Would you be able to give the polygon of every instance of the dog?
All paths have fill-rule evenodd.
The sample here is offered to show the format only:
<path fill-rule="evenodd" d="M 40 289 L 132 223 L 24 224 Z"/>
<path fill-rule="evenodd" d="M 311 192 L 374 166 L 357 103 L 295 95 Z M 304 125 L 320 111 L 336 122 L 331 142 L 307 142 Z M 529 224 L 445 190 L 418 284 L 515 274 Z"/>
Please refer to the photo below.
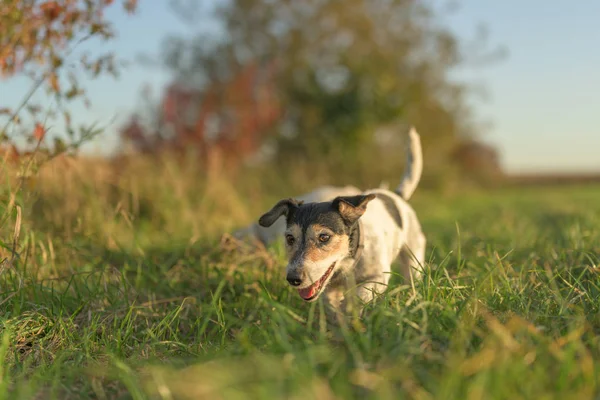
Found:
<path fill-rule="evenodd" d="M 233 232 L 232 236 L 239 240 L 252 239 L 256 240 L 266 247 L 276 241 L 284 238 L 286 226 L 285 216 L 281 215 L 271 226 L 265 227 L 261 226 L 256 222 Z M 321 202 L 330 201 L 339 196 L 351 196 L 360 194 L 361 190 L 354 186 L 349 185 L 341 187 L 327 185 L 318 188 L 308 193 L 296 197 L 296 201 L 309 202 Z M 385 182 L 381 182 L 379 188 L 386 189 L 390 186 Z"/>
<path fill-rule="evenodd" d="M 347 194 L 340 195 L 329 201 L 311 202 L 290 198 L 280 200 L 257 221 L 261 227 L 272 227 L 280 217 L 285 216 L 285 246 L 288 257 L 286 280 L 306 302 L 314 302 L 323 294 L 328 306 L 335 310 L 348 310 L 349 300 L 355 300 L 356 296 L 347 296 L 346 292 L 351 288 L 364 305 L 386 290 L 389 281 L 392 263 L 399 258 L 401 275 L 412 285 L 420 279 L 425 257 L 426 239 L 415 211 L 408 202 L 416 189 L 421 178 L 423 162 L 420 136 L 412 126 L 408 135 L 407 165 L 401 182 L 394 191 L 379 188 L 356 193 L 355 188 L 350 187 Z"/>

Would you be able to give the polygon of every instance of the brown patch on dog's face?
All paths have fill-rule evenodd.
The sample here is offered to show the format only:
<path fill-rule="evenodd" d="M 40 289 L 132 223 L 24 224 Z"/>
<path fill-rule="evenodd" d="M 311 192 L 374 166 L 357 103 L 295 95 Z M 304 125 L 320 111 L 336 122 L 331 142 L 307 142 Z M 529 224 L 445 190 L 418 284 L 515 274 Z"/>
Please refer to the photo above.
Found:
<path fill-rule="evenodd" d="M 322 261 L 331 259 L 334 256 L 342 258 L 348 254 L 349 248 L 349 237 L 344 230 L 343 233 L 336 233 L 329 227 L 317 223 L 309 225 L 304 231 L 298 224 L 291 224 L 287 229 L 285 233 L 285 241 L 287 254 L 290 260 L 296 259 L 296 264 L 300 261 L 309 262 L 314 264 Z"/>
<path fill-rule="evenodd" d="M 336 233 L 331 227 L 318 223 L 310 224 L 303 229 L 299 224 L 292 223 L 288 226 L 285 235 L 286 248 L 289 260 L 287 270 L 288 276 L 295 276 L 302 277 L 303 282 L 303 286 L 309 286 L 323 277 L 324 274 L 336 263 L 346 257 L 349 253 L 350 243 L 350 239 L 345 230 Z"/>
<path fill-rule="evenodd" d="M 345 233 L 341 234 L 336 234 L 328 227 L 318 224 L 313 224 L 308 227 L 305 234 L 304 246 L 305 260 L 315 263 L 331 259 L 332 257 L 341 258 L 348 254 L 349 246 L 349 238 Z"/>

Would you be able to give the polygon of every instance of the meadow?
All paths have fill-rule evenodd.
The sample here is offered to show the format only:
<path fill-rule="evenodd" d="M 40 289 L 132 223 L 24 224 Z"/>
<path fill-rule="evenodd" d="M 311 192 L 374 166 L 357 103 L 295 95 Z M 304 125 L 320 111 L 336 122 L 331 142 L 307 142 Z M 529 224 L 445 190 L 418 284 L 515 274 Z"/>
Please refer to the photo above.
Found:
<path fill-rule="evenodd" d="M 160 168 L 134 161 L 118 174 L 96 162 L 58 162 L 43 168 L 34 182 L 26 181 L 20 191 L 4 166 L 0 194 L 0 399 L 244 399 L 248 398 L 329 399 L 591 399 L 600 397 L 600 341 L 596 335 L 600 330 L 600 185 L 457 191 L 445 194 L 418 189 L 412 200 L 428 239 L 425 280 L 413 290 L 395 275 L 388 291 L 366 309 L 364 316 L 338 326 L 326 326 L 320 301 L 307 306 L 285 283 L 283 246 L 262 249 L 232 240 L 222 233 L 250 222 L 292 189 L 279 184 L 282 178 L 257 174 L 232 181 L 194 173 L 192 169 L 167 163 Z M 293 194 L 309 188 L 297 186 Z"/>

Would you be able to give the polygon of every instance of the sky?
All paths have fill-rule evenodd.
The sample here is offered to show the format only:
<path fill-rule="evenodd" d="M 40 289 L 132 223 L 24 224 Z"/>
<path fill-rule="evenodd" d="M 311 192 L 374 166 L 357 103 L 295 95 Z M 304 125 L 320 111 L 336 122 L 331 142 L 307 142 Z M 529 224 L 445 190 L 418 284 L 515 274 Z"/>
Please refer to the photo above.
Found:
<path fill-rule="evenodd" d="M 508 173 L 558 172 L 578 173 L 600 172 L 600 24 L 600 2 L 592 0 L 567 1 L 461 0 L 458 11 L 443 17 L 442 21 L 462 39 L 473 39 L 481 23 L 488 29 L 490 45 L 500 45 L 508 51 L 501 61 L 482 68 L 464 68 L 456 73 L 456 77 L 485 87 L 486 96 L 471 99 L 477 117 L 491 124 L 481 138 L 499 148 L 503 166 Z M 203 29 L 215 29 L 214 21 L 202 19 L 194 26 L 184 25 L 171 10 L 167 0 L 140 0 L 137 14 L 128 17 L 119 6 L 111 9 L 107 15 L 117 29 L 117 38 L 108 43 L 86 43 L 86 50 L 113 51 L 120 57 L 131 61 L 117 80 L 107 77 L 84 82 L 93 105 L 90 111 L 79 105 L 71 109 L 75 122 L 95 121 L 106 127 L 104 136 L 87 148 L 88 151 L 109 152 L 118 147 L 116 131 L 141 104 L 143 86 L 151 87 L 151 97 L 157 100 L 171 76 L 165 70 L 139 62 L 139 55 L 158 56 L 168 34 L 188 36 Z M 0 106 L 14 106 L 22 99 L 30 84 L 25 78 L 0 81 Z M 206 6 L 217 0 L 198 0 Z M 41 95 L 37 97 L 43 104 L 49 101 Z"/>

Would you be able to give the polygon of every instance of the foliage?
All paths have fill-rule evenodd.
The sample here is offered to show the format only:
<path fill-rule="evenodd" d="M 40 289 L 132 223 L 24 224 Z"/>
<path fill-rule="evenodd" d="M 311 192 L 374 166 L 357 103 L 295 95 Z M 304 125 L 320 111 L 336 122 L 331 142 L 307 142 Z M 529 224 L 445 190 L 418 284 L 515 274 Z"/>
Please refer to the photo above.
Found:
<path fill-rule="evenodd" d="M 278 164 L 297 165 L 308 160 L 327 159 L 330 168 L 340 171 L 345 177 L 360 174 L 372 160 L 392 156 L 396 172 L 403 163 L 402 138 L 409 125 L 416 125 L 423 138 L 428 164 L 427 175 L 442 175 L 453 163 L 451 151 L 464 138 L 475 138 L 481 132 L 467 101 L 469 86 L 451 79 L 450 74 L 462 65 L 497 54 L 482 44 L 471 54 L 454 34 L 440 23 L 442 17 L 432 3 L 406 0 L 382 1 L 350 0 L 346 1 L 318 0 L 301 1 L 235 0 L 222 3 L 213 16 L 221 23 L 218 33 L 189 38 L 173 37 L 165 44 L 164 62 L 173 71 L 174 82 L 203 91 L 232 81 L 250 65 L 261 65 L 267 75 L 272 71 L 276 95 L 273 99 L 282 110 L 276 123 L 264 127 L 261 137 L 254 131 L 232 128 L 223 132 L 241 139 L 247 136 L 264 139 L 276 155 Z M 242 100 L 243 96 L 222 96 L 218 107 L 222 119 L 227 120 L 227 110 L 243 102 L 250 113 L 261 97 L 257 94 L 254 102 Z M 182 20 L 194 16 L 192 2 L 174 2 L 181 5 Z M 205 140 L 203 128 L 194 128 L 196 142 Z M 197 122 L 202 118 L 202 106 L 193 110 Z"/>
<path fill-rule="evenodd" d="M 307 305 L 284 283 L 282 248 L 256 249 L 218 240 L 220 230 L 250 221 L 289 187 L 269 191 L 265 185 L 276 176 L 248 175 L 236 182 L 199 180 L 194 163 L 184 169 L 170 161 L 160 168 L 148 160 L 135 159 L 116 177 L 109 165 L 93 160 L 54 160 L 42 169 L 37 206 L 10 213 L 9 228 L 0 230 L 0 397 L 15 399 L 45 398 L 198 399 L 272 398 L 485 399 L 543 398 L 598 398 L 600 299 L 598 286 L 600 191 L 597 186 L 461 194 L 456 198 L 418 191 L 413 201 L 428 237 L 426 280 L 414 292 L 395 275 L 390 290 L 368 309 L 363 319 L 349 326 L 327 329 L 321 321 L 320 304 Z"/>
<path fill-rule="evenodd" d="M 47 128 L 48 119 L 61 114 L 71 145 L 75 147 L 89 137 L 91 130 L 85 127 L 76 132 L 72 125 L 68 105 L 72 101 L 80 99 L 89 104 L 84 88 L 79 84 L 78 73 L 85 72 L 94 77 L 106 73 L 116 74 L 118 68 L 113 54 L 94 54 L 82 53 L 77 60 L 72 57 L 74 51 L 81 42 L 94 38 L 108 40 L 114 36 L 114 28 L 105 18 L 105 12 L 114 0 L 3 0 L 0 5 L 0 78 L 7 79 L 24 76 L 32 81 L 29 93 L 24 93 L 22 101 L 13 109 L 1 106 L 0 115 L 5 115 L 5 120 L 0 127 L 0 145 L 15 144 L 15 136 L 23 134 L 29 143 L 35 144 L 35 150 L 40 151 Z M 44 88 L 54 101 L 56 109 L 44 109 L 38 104 L 33 104 L 30 99 L 39 88 Z M 54 151 L 58 153 L 64 151 L 66 145 L 63 140 L 57 137 L 54 144 Z M 137 0 L 123 0 L 126 11 L 134 12 Z"/>
<path fill-rule="evenodd" d="M 155 155 L 169 151 L 181 153 L 190 153 L 190 148 L 196 151 L 197 157 L 204 166 L 209 166 L 218 156 L 225 155 L 229 169 L 239 163 L 239 159 L 254 153 L 260 149 L 268 129 L 280 116 L 281 110 L 275 99 L 272 75 L 257 65 L 248 65 L 235 76 L 225 82 L 213 82 L 202 90 L 177 83 L 170 85 L 165 93 L 159 110 L 150 110 L 146 119 L 134 115 L 120 133 L 122 139 L 139 153 Z M 257 98 L 256 93 L 262 93 Z"/>

